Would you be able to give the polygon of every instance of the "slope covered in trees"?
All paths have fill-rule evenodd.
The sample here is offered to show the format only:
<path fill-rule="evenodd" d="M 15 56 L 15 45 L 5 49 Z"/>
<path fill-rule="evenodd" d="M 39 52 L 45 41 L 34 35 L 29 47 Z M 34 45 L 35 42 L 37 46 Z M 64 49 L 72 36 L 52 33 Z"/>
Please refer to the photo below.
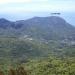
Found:
<path fill-rule="evenodd" d="M 74 27 L 68 23 L 63 19 L 59 17 L 55 16 L 52 16 L 48 17 L 35 17 L 27 20 L 23 20 L 14 22 L 11 22 L 5 19 L 0 19 L 0 75 L 75 75 L 75 27 Z"/>

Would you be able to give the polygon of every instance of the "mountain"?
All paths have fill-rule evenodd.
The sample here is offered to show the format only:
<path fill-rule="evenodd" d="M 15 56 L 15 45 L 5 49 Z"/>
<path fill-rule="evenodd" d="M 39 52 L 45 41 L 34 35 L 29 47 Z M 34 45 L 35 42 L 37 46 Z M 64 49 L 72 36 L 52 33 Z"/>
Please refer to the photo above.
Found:
<path fill-rule="evenodd" d="M 23 61 L 24 63 L 26 60 L 27 59 L 41 57 L 45 57 L 49 55 L 51 56 L 52 55 L 60 57 L 69 56 L 75 56 L 75 27 L 66 22 L 63 18 L 56 16 L 51 16 L 47 17 L 34 17 L 30 19 L 26 20 L 21 20 L 14 22 L 9 21 L 3 18 L 0 19 L 0 61 L 4 60 L 6 58 L 7 62 L 10 58 L 10 60 L 17 59 L 15 60 L 13 61 L 19 60 Z"/>
<path fill-rule="evenodd" d="M 1 20 L 0 18 L 0 36 L 9 36 L 18 37 L 16 36 L 20 37 L 24 37 L 26 35 L 30 37 L 39 39 L 50 40 L 60 40 L 67 39 L 74 40 L 75 36 L 75 27 L 66 22 L 63 18 L 56 16 L 51 16 L 47 17 L 34 17 L 30 19 L 26 20 L 21 20 L 14 22 L 12 22 L 2 18 Z"/>

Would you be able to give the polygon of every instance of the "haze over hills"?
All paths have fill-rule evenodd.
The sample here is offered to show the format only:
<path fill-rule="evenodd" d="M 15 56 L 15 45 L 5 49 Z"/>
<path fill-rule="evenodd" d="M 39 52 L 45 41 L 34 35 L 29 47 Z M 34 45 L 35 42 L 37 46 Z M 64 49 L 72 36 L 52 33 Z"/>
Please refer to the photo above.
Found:
<path fill-rule="evenodd" d="M 2 36 L 17 37 L 17 36 L 20 37 L 28 36 L 34 38 L 41 39 L 50 40 L 54 39 L 52 40 L 58 40 L 62 39 L 60 40 L 66 39 L 70 39 L 74 40 L 75 36 L 75 27 L 74 27 L 68 23 L 62 18 L 57 16 L 50 16 L 48 17 L 35 17 L 25 20 L 21 20 L 14 22 L 9 21 L 3 18 L 0 19 L 0 38 Z"/>

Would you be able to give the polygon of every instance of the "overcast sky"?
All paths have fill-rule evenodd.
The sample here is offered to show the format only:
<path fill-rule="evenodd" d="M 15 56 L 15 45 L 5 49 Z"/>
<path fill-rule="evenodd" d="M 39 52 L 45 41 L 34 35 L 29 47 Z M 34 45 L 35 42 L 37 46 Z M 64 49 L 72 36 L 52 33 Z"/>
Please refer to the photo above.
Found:
<path fill-rule="evenodd" d="M 75 13 L 75 0 L 0 0 L 0 18 L 3 17 L 14 20 L 28 18 L 29 17 L 36 16 L 40 15 L 38 16 L 44 16 L 48 15 L 52 12 L 56 12 L 67 13 Z M 70 15 L 73 17 L 74 19 L 74 15 Z"/>
<path fill-rule="evenodd" d="M 75 12 L 75 0 L 1 0 L 0 3 L 0 13 L 6 13 L 4 12 L 8 13 L 12 13 L 25 12 L 39 12 L 52 11 L 59 11 L 60 13 L 60 11 L 64 12 L 62 11 L 68 12 L 72 12 L 70 11 Z"/>

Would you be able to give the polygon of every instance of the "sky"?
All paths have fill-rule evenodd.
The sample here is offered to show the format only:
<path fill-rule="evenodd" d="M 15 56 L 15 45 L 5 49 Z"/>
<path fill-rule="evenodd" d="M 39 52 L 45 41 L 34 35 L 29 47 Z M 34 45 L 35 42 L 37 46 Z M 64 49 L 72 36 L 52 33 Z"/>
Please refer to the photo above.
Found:
<path fill-rule="evenodd" d="M 75 19 L 74 14 L 75 16 L 74 12 L 75 14 L 75 0 L 0 0 L 0 18 L 6 18 L 10 20 L 14 20 L 25 19 L 35 16 L 48 16 L 51 14 L 49 13 L 56 12 L 60 12 L 65 19 L 66 17 L 66 20 L 70 20 L 71 21 L 72 19 L 73 22 L 71 23 L 75 24 L 74 21 L 73 20 Z"/>

